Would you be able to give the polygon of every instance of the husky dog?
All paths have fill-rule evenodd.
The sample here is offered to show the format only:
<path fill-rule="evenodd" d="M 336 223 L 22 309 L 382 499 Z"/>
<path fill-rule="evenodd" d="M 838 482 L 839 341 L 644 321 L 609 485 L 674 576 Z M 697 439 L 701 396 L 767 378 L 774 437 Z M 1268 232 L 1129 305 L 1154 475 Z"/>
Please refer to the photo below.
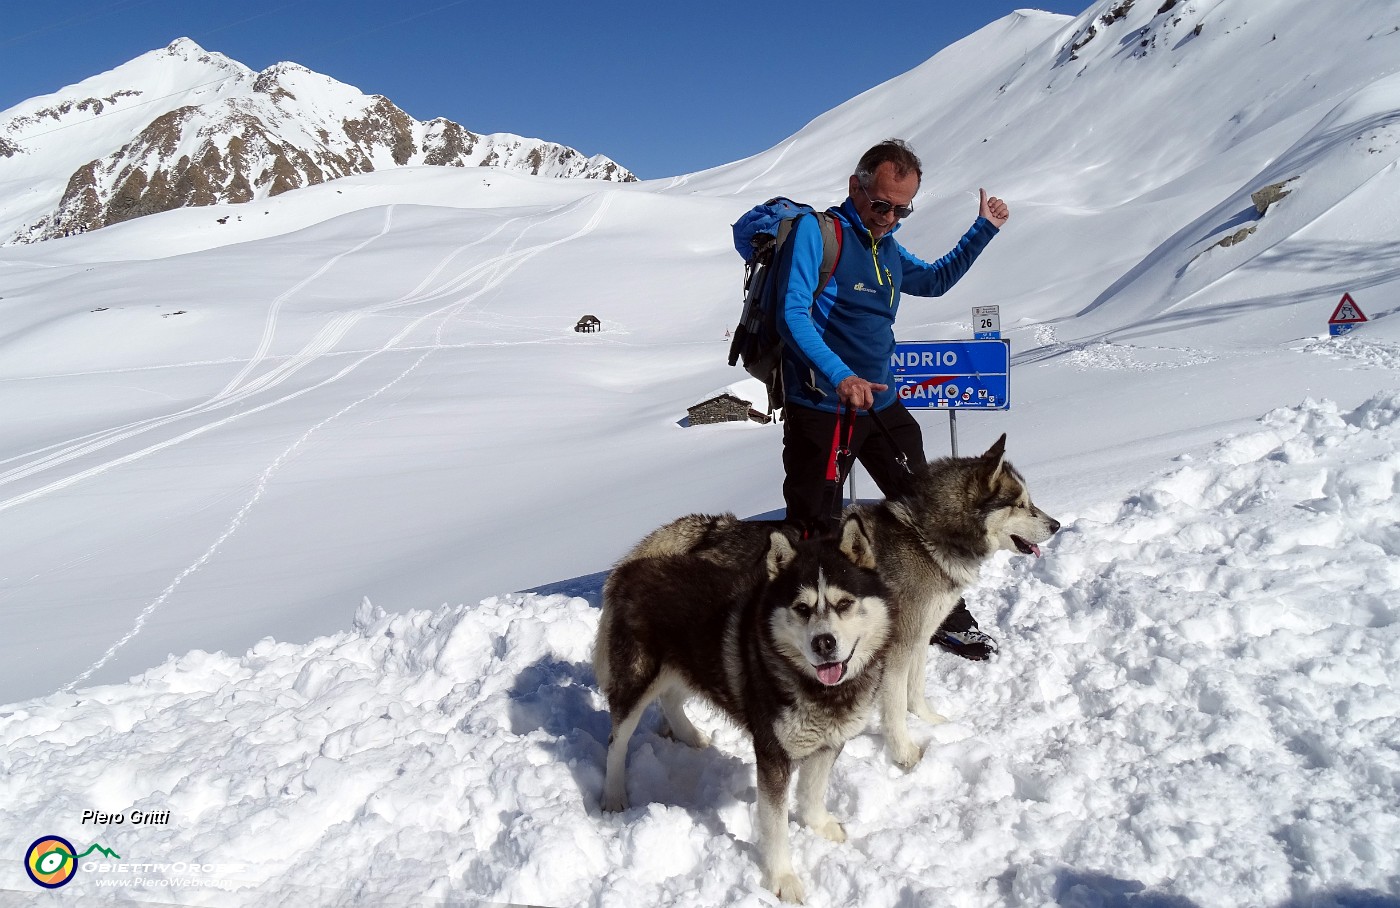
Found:
<path fill-rule="evenodd" d="M 906 711 L 934 725 L 946 720 L 925 701 L 924 684 L 929 641 L 990 556 L 1001 550 L 1040 556 L 1039 546 L 1059 530 L 1060 524 L 1033 504 L 1023 477 L 1005 459 L 1004 433 L 981 457 L 945 458 L 916 468 L 898 499 L 847 507 L 842 522 L 857 522 L 862 529 L 851 538 L 871 545 L 873 550 L 856 556 L 875 562 L 877 572 L 889 589 L 895 624 L 881 698 L 882 721 L 890 756 L 900 767 L 911 768 L 922 757 L 908 733 Z"/>
<path fill-rule="evenodd" d="M 794 541 L 783 530 L 726 516 L 691 515 L 653 532 L 616 566 L 607 579 L 594 658 L 595 673 L 609 704 L 612 724 L 601 807 L 608 812 L 626 807 L 625 769 L 628 743 L 647 704 L 658 698 L 671 736 L 692 747 L 707 747 L 709 738 L 692 724 L 682 707 L 689 695 L 698 694 L 712 702 L 752 736 L 758 775 L 758 840 L 765 885 L 786 901 L 801 901 L 805 892 L 790 863 L 787 795 L 794 768 L 798 768 L 797 803 L 800 821 L 831 841 L 845 841 L 844 827 L 825 808 L 829 771 L 845 743 L 864 729 L 879 692 L 889 635 L 893 627 L 867 539 L 861 538 L 863 523 L 849 522 L 838 539 Z"/>

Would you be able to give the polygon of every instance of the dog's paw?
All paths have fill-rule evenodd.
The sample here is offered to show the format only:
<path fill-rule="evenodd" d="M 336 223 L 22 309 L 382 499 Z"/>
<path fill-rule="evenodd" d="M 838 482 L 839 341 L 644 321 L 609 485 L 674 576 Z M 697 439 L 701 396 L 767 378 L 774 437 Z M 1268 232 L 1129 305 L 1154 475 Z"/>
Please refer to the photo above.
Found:
<path fill-rule="evenodd" d="M 625 793 L 611 795 L 605 792 L 600 800 L 600 806 L 602 811 L 606 813 L 618 813 L 624 811 L 627 807 L 627 801 Z"/>
<path fill-rule="evenodd" d="M 842 824 L 829 814 L 809 824 L 811 830 L 834 843 L 843 843 L 847 841 L 847 835 Z"/>
<path fill-rule="evenodd" d="M 912 770 L 922 758 L 923 750 L 910 742 L 906 744 L 890 744 L 890 750 L 891 758 L 897 765 L 906 770 Z"/>
<path fill-rule="evenodd" d="M 793 871 L 788 871 L 774 877 L 769 888 L 781 901 L 789 903 L 802 903 L 805 899 L 805 890 L 802 884 Z"/>
<path fill-rule="evenodd" d="M 663 715 L 662 722 L 658 731 L 661 736 L 696 749 L 704 749 L 709 747 L 711 743 L 711 736 L 705 732 L 693 726 L 678 732 Z"/>
<path fill-rule="evenodd" d="M 704 749 L 709 747 L 711 743 L 711 736 L 707 733 L 697 728 L 693 728 L 693 735 L 686 736 L 676 735 L 675 739 L 681 743 L 696 749 Z"/>
<path fill-rule="evenodd" d="M 925 704 L 918 704 L 910 711 L 918 718 L 930 725 L 936 725 L 945 723 L 948 721 L 946 717 L 934 711 Z"/>

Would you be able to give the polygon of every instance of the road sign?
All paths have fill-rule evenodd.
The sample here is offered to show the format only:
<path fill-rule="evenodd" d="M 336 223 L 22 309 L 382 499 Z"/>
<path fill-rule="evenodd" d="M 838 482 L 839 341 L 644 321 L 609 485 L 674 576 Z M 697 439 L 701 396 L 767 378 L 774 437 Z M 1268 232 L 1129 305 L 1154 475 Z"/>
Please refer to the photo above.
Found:
<path fill-rule="evenodd" d="M 999 306 L 973 307 L 973 327 L 975 339 L 1001 339 L 999 312 Z"/>
<path fill-rule="evenodd" d="M 1338 336 L 1346 334 L 1358 325 L 1368 320 L 1349 293 L 1344 294 L 1329 321 L 1329 332 L 1331 336 Z"/>
<path fill-rule="evenodd" d="M 891 362 L 896 394 L 908 409 L 1009 410 L 1009 343 L 1003 340 L 963 340 L 959 341 L 898 342 Z"/>

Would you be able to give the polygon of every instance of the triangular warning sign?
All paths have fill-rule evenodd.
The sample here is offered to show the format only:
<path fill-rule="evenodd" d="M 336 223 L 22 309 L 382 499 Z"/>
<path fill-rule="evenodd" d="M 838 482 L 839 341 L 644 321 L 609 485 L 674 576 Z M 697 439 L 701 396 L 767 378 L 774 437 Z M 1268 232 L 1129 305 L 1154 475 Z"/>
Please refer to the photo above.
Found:
<path fill-rule="evenodd" d="M 1348 292 L 1344 294 L 1336 309 L 1329 320 L 1329 324 L 1341 324 L 1366 322 L 1367 318 Z"/>

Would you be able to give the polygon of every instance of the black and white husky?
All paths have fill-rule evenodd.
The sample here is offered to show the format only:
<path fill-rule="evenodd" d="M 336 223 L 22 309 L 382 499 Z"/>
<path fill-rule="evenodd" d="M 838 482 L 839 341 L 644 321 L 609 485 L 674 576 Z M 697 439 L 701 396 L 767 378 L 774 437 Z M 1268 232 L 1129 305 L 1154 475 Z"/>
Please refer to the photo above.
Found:
<path fill-rule="evenodd" d="M 752 735 L 758 776 L 758 842 L 766 885 L 785 901 L 802 901 L 805 892 L 790 863 L 787 794 L 794 769 L 799 768 L 796 799 L 800 821 L 831 841 L 845 841 L 845 830 L 824 805 L 829 773 L 845 743 L 864 729 L 879 691 L 892 624 L 884 587 L 875 572 L 871 547 L 859 522 L 847 522 L 839 539 L 796 542 L 779 529 L 722 516 L 691 515 L 653 532 L 616 566 L 606 582 L 594 661 L 596 676 L 609 704 L 612 724 L 601 808 L 618 812 L 627 806 L 625 771 L 628 743 L 647 704 L 658 699 L 672 737 L 693 747 L 707 747 L 709 738 L 688 719 L 682 705 L 693 694 L 706 698 Z"/>

